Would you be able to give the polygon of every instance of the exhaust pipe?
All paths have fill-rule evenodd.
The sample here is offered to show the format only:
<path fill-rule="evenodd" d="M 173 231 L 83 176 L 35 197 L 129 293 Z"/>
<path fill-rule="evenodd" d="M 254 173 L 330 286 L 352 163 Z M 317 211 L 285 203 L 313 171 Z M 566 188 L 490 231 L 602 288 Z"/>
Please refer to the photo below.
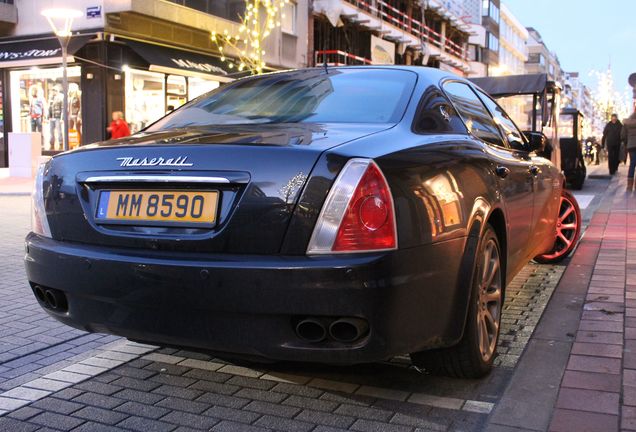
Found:
<path fill-rule="evenodd" d="M 333 322 L 329 327 L 329 333 L 332 338 L 338 342 L 351 343 L 365 336 L 368 332 L 369 328 L 368 323 L 366 320 L 359 318 L 342 318 Z"/>
<path fill-rule="evenodd" d="M 47 302 L 44 289 L 41 286 L 37 285 L 33 288 L 37 299 L 42 303 L 47 304 Z"/>
<path fill-rule="evenodd" d="M 320 321 L 311 318 L 307 318 L 299 322 L 296 326 L 296 332 L 299 337 L 307 342 L 316 343 L 320 342 L 325 339 L 327 335 L 327 331 L 324 325 Z"/>
<path fill-rule="evenodd" d="M 59 306 L 57 297 L 53 291 L 51 290 L 46 290 L 45 293 L 45 297 L 47 305 L 51 307 L 53 309 L 57 309 Z"/>

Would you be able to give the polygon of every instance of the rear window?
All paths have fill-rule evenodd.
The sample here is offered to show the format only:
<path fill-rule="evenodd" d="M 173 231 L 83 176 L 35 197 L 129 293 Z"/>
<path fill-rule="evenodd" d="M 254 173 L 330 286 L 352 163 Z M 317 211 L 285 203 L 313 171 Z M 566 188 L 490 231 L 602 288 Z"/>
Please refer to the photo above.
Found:
<path fill-rule="evenodd" d="M 290 123 L 302 122 L 321 123 L 397 123 L 403 115 L 416 82 L 416 74 L 405 70 L 357 69 L 309 69 L 311 70 L 272 74 L 257 78 L 241 80 L 216 90 L 189 103 L 150 126 L 147 131 L 155 131 L 176 128 L 225 124 Z"/>

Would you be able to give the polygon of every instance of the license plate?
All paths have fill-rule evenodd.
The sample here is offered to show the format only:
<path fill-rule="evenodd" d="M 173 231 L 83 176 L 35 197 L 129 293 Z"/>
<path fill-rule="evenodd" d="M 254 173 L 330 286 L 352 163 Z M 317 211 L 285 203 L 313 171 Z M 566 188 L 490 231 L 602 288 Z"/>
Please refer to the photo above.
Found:
<path fill-rule="evenodd" d="M 166 190 L 157 191 L 141 190 L 112 190 L 100 192 L 96 215 L 97 223 L 116 223 L 148 225 L 163 225 L 167 226 L 180 225 L 191 225 L 212 226 L 215 222 L 219 191 L 200 191 Z"/>

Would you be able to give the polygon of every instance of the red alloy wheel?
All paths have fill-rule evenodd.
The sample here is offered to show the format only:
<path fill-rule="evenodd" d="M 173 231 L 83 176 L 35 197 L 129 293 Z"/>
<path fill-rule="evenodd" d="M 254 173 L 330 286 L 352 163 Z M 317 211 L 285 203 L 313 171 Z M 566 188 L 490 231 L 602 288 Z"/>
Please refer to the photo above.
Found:
<path fill-rule="evenodd" d="M 557 221 L 555 242 L 552 250 L 548 253 L 536 256 L 534 260 L 540 263 L 556 263 L 561 261 L 567 257 L 576 246 L 579 238 L 581 226 L 581 213 L 577 201 L 569 191 L 563 190 L 560 201 L 559 217 Z"/>

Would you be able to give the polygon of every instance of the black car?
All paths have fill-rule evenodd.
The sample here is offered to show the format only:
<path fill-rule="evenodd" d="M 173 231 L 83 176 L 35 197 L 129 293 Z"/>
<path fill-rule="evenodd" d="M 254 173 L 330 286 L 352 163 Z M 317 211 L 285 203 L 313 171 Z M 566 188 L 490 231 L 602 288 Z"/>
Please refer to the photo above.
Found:
<path fill-rule="evenodd" d="M 549 161 L 534 154 L 543 144 L 532 134 L 528 140 L 490 97 L 468 81 L 435 69 L 411 67 L 312 68 L 241 79 L 190 102 L 132 137 L 91 145 L 54 157 L 40 168 L 34 195 L 34 228 L 26 240 L 26 271 L 38 302 L 56 319 L 85 331 L 110 333 L 149 343 L 209 351 L 219 355 L 341 364 L 378 361 L 409 352 L 415 364 L 434 372 L 475 378 L 489 372 L 495 355 L 505 286 L 532 257 L 554 252 L 557 224 L 569 227 L 558 232 L 576 242 L 580 214 L 562 207 L 563 176 Z"/>

